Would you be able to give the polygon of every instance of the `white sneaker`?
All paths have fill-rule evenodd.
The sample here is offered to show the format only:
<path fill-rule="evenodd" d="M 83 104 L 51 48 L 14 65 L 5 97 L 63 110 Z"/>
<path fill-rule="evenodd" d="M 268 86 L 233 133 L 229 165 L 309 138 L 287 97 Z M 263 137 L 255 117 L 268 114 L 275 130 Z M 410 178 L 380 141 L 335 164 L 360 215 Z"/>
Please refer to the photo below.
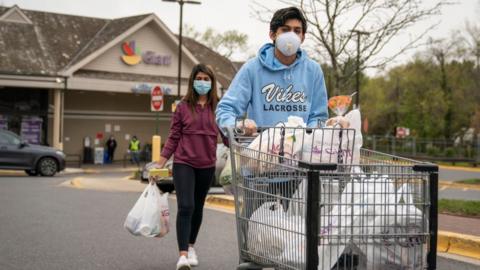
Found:
<path fill-rule="evenodd" d="M 186 256 L 182 255 L 179 259 L 177 263 L 176 268 L 178 270 L 191 270 L 191 267 L 188 260 Z"/>
<path fill-rule="evenodd" d="M 198 258 L 195 251 L 193 247 L 189 247 L 188 250 L 188 261 L 191 266 L 197 266 L 199 262 L 198 263 Z"/>

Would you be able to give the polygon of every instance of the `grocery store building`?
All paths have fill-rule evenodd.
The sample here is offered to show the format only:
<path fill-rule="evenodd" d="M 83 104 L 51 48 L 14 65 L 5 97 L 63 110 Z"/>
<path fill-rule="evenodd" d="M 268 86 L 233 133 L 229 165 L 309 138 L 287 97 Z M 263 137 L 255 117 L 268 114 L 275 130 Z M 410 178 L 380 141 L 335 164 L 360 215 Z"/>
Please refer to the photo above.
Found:
<path fill-rule="evenodd" d="M 114 135 L 118 143 L 116 159 L 122 159 L 130 138 L 135 134 L 145 146 L 157 130 L 164 139 L 168 133 L 173 103 L 181 98 L 177 95 L 178 55 L 178 39 L 155 14 L 150 14 L 114 19 L 95 18 L 26 10 L 16 6 L 0 8 L 0 128 L 12 130 L 31 143 L 50 145 L 64 150 L 67 155 L 81 155 L 85 141 L 90 141 L 91 147 L 102 147 L 110 135 Z M 199 62 L 213 66 L 218 78 L 220 95 L 228 86 L 236 71 L 234 65 L 227 59 L 192 39 L 185 38 L 182 53 L 181 95 L 185 94 L 191 68 Z M 150 92 L 153 87 L 160 87 L 164 94 L 163 112 L 158 113 L 152 112 Z"/>

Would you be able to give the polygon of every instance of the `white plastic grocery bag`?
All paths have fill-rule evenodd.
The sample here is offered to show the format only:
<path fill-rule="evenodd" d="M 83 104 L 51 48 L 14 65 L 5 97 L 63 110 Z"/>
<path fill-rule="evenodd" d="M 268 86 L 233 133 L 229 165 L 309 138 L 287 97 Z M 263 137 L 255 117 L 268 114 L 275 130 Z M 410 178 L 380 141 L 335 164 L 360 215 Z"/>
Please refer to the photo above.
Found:
<path fill-rule="evenodd" d="M 248 250 L 256 255 L 265 257 L 284 262 L 297 263 L 302 263 L 303 255 L 305 252 L 304 219 L 299 216 L 290 216 L 284 211 L 282 205 L 278 202 L 266 202 L 259 207 L 252 215 L 249 222 L 247 246 Z"/>
<path fill-rule="evenodd" d="M 357 109 L 349 112 L 345 117 L 350 124 L 350 128 L 346 130 L 332 129 L 330 125 L 323 129 L 314 129 L 312 133 L 305 136 L 303 140 L 303 147 L 300 154 L 302 160 L 314 163 L 336 163 L 340 154 L 343 156 L 343 163 L 348 164 L 359 164 L 360 155 L 360 151 L 363 141 L 361 130 L 361 118 L 360 111 Z M 340 134 L 342 134 L 342 139 L 340 139 Z"/>
<path fill-rule="evenodd" d="M 302 118 L 295 116 L 289 116 L 287 122 L 280 123 L 276 125 L 276 128 L 271 128 L 265 130 L 251 142 L 248 148 L 259 152 L 278 155 L 280 153 L 282 138 L 280 127 L 285 127 L 285 133 L 283 139 L 283 150 L 285 158 L 294 159 L 299 159 L 298 155 L 301 151 L 303 143 L 303 139 L 305 135 L 304 130 L 298 128 L 305 128 L 306 126 Z"/>
<path fill-rule="evenodd" d="M 414 203 L 409 185 L 405 183 L 394 193 L 388 194 L 388 207 L 384 209 L 382 213 L 376 217 L 372 224 L 367 225 L 368 228 L 383 228 L 385 234 L 384 238 L 375 240 L 372 247 L 366 249 L 367 261 L 367 266 L 370 270 L 379 266 L 387 266 L 391 268 L 392 266 L 405 267 L 405 269 L 421 269 L 425 262 L 423 256 L 426 252 L 421 236 L 424 217 L 422 212 L 414 206 Z M 405 237 L 397 237 L 403 235 Z"/>
<path fill-rule="evenodd" d="M 134 235 L 140 235 L 148 237 L 162 237 L 169 232 L 169 216 L 168 193 L 161 194 L 156 184 L 152 183 L 147 186 L 131 210 L 128 214 L 124 224 L 124 226 L 128 231 Z"/>

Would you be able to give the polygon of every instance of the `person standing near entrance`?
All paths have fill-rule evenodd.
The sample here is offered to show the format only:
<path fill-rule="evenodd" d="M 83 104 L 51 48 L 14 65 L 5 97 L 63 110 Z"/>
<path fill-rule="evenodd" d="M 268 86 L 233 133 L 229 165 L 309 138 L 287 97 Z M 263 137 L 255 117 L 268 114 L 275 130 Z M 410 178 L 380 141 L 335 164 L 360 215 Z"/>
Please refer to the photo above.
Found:
<path fill-rule="evenodd" d="M 113 135 L 111 135 L 107 141 L 106 144 L 108 156 L 108 163 L 112 163 L 114 159 L 114 153 L 117 146 L 117 143 Z"/>
<path fill-rule="evenodd" d="M 174 154 L 173 169 L 173 179 L 176 191 L 178 208 L 176 224 L 179 258 L 176 266 L 178 270 L 187 270 L 194 266 L 198 265 L 198 258 L 194 246 L 202 222 L 204 202 L 214 177 L 216 158 L 217 139 L 219 131 L 215 121 L 215 111 L 218 101 L 216 82 L 216 78 L 211 68 L 203 64 L 197 64 L 193 69 L 190 75 L 187 94 L 177 106 L 172 119 L 169 135 L 157 166 L 164 167 L 167 160 Z"/>
<path fill-rule="evenodd" d="M 135 165 L 140 166 L 140 142 L 137 138 L 135 134 L 130 141 L 129 144 L 129 149 L 131 156 L 131 162 L 137 164 Z"/>

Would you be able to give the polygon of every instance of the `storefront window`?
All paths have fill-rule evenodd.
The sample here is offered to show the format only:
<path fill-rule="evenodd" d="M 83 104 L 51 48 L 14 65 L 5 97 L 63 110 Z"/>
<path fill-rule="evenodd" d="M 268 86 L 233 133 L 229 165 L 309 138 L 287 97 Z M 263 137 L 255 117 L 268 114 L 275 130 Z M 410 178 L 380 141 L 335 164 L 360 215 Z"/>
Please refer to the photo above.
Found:
<path fill-rule="evenodd" d="M 27 142 L 34 144 L 46 144 L 47 133 L 48 97 L 48 90 L 12 88 L 5 88 L 0 91 L 0 129 L 4 129 L 9 130 L 19 135 Z"/>

